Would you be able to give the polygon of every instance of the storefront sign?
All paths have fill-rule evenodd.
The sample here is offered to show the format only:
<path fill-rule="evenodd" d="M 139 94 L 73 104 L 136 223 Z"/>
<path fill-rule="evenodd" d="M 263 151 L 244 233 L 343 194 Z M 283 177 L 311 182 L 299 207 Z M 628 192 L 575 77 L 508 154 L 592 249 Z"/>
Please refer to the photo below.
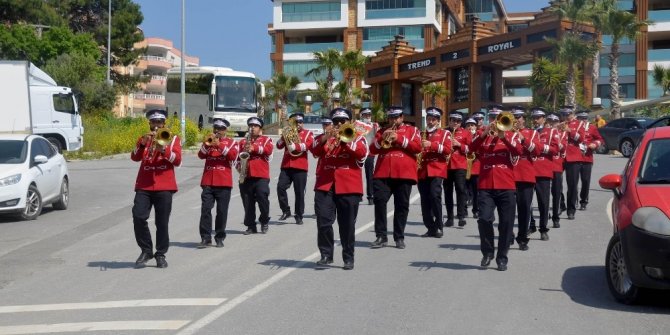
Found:
<path fill-rule="evenodd" d="M 506 41 L 489 45 L 483 46 L 478 48 L 478 54 L 481 55 L 499 52 L 517 48 L 521 47 L 521 39 L 513 39 L 515 40 Z"/>
<path fill-rule="evenodd" d="M 403 64 L 400 65 L 399 72 L 409 71 L 421 69 L 433 66 L 436 64 L 436 60 L 435 56 L 430 58 L 426 59 Z"/>

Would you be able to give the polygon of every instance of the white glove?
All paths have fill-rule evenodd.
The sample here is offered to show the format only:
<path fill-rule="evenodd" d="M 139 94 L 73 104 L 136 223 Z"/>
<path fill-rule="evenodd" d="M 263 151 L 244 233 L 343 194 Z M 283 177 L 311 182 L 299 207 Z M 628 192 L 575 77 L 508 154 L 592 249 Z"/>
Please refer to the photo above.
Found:
<path fill-rule="evenodd" d="M 292 152 L 296 151 L 296 145 L 292 143 L 288 145 L 288 148 L 290 152 Z"/>

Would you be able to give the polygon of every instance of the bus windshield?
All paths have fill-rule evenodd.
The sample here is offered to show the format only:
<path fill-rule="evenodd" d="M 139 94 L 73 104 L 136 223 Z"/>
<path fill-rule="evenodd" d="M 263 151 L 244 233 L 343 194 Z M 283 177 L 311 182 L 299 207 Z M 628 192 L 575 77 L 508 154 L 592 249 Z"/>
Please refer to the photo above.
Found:
<path fill-rule="evenodd" d="M 256 113 L 255 93 L 256 89 L 256 82 L 254 78 L 238 77 L 232 77 L 216 76 L 216 98 L 215 111 L 233 111 Z"/>

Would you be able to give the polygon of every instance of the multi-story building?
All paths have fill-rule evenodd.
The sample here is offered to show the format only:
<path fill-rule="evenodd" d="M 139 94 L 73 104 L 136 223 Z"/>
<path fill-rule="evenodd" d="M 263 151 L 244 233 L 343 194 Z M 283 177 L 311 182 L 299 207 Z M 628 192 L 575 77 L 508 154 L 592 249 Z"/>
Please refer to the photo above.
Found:
<path fill-rule="evenodd" d="M 120 116 L 141 116 L 145 111 L 160 108 L 165 108 L 165 96 L 167 79 L 166 74 L 169 68 L 180 66 L 181 60 L 181 51 L 173 47 L 173 42 L 169 40 L 155 37 L 149 37 L 142 41 L 135 44 L 135 48 L 146 48 L 146 54 L 140 58 L 136 64 L 119 70 L 126 74 L 139 75 L 148 81 L 140 85 L 140 90 L 131 94 L 120 97 L 115 110 L 115 115 Z M 184 59 L 186 66 L 199 66 L 199 58 L 191 56 L 185 55 Z"/>

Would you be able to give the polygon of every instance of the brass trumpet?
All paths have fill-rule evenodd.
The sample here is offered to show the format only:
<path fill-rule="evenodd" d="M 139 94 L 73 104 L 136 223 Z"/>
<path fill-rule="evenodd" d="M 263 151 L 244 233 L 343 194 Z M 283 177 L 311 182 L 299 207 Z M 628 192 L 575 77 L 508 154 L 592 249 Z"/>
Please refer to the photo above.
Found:
<path fill-rule="evenodd" d="M 515 120 L 513 114 L 509 112 L 501 112 L 496 118 L 493 124 L 495 128 L 491 127 L 489 133 L 490 136 L 497 136 L 498 132 L 504 132 L 513 130 L 515 127 Z"/>
<path fill-rule="evenodd" d="M 339 141 L 346 143 L 350 143 L 351 142 L 355 139 L 356 131 L 355 127 L 351 124 L 343 124 L 339 127 L 337 137 Z"/>
<path fill-rule="evenodd" d="M 154 140 L 155 138 L 155 143 L 161 146 L 164 146 L 171 142 L 173 136 L 171 132 L 168 128 L 162 127 L 164 128 L 160 128 L 156 129 Z"/>
<path fill-rule="evenodd" d="M 397 125 L 395 122 L 392 127 L 388 129 L 392 131 L 392 132 L 387 135 L 383 137 L 381 145 L 383 149 L 388 149 L 392 146 L 392 142 L 391 138 L 392 134 L 395 134 L 395 132 L 397 129 Z"/>

